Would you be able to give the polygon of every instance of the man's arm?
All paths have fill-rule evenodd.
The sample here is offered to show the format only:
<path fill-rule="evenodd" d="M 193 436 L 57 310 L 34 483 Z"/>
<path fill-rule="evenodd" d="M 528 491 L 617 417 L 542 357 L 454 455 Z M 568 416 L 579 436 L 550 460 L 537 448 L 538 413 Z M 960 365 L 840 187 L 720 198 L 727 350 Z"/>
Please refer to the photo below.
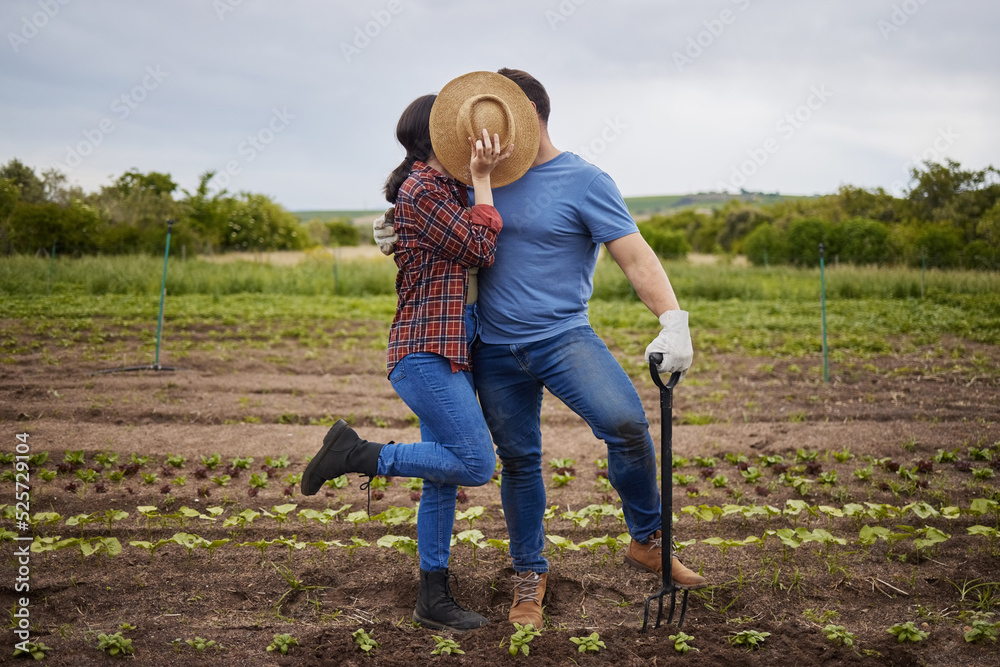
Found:
<path fill-rule="evenodd" d="M 679 305 L 672 287 L 659 259 L 640 233 L 636 232 L 606 243 L 607 248 L 612 257 L 620 267 L 635 290 L 640 299 L 657 317 L 669 310 L 679 310 Z"/>
<path fill-rule="evenodd" d="M 645 356 L 648 363 L 651 353 L 663 354 L 663 361 L 656 367 L 660 373 L 679 372 L 683 375 L 689 369 L 693 359 L 693 350 L 688 323 L 688 312 L 679 309 L 679 304 L 669 280 L 657 256 L 640 234 L 636 232 L 605 244 L 608 250 L 625 274 L 643 303 L 657 316 L 662 328 L 659 334 L 646 349 Z"/>

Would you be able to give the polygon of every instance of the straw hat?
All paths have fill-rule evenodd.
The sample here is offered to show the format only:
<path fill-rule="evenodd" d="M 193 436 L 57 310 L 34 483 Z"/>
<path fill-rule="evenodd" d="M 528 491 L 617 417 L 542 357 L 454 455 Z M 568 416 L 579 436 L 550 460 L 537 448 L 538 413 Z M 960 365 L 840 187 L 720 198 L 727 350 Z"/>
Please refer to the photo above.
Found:
<path fill-rule="evenodd" d="M 434 154 L 452 176 L 466 185 L 471 185 L 469 137 L 480 138 L 484 127 L 491 137 L 498 133 L 503 150 L 512 142 L 515 150 L 511 157 L 500 163 L 491 174 L 491 187 L 499 187 L 515 181 L 526 172 L 536 157 L 539 146 L 539 121 L 533 106 L 519 86 L 508 78 L 493 72 L 479 71 L 466 74 L 449 82 L 438 94 L 430 113 L 430 132 Z"/>

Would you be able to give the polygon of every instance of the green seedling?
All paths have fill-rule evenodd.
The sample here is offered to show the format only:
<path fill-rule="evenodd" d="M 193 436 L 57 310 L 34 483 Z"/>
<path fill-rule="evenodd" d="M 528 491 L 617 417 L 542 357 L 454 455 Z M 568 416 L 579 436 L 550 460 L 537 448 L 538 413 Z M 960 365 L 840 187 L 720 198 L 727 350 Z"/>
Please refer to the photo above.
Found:
<path fill-rule="evenodd" d="M 351 543 L 343 547 L 348 551 L 349 561 L 353 563 L 354 551 L 358 548 L 371 546 L 371 544 L 365 540 L 356 536 L 352 536 Z"/>
<path fill-rule="evenodd" d="M 467 521 L 471 531 L 474 521 L 480 518 L 484 515 L 485 509 L 483 506 L 474 506 L 462 511 L 456 513 L 455 519 L 459 521 Z"/>
<path fill-rule="evenodd" d="M 198 652 L 198 653 L 202 653 L 210 648 L 214 648 L 220 651 L 223 647 L 214 640 L 209 640 L 196 636 L 192 639 L 184 640 L 180 638 L 175 639 L 172 643 L 177 646 L 183 642 Z"/>
<path fill-rule="evenodd" d="M 253 457 L 236 457 L 229 459 L 230 466 L 234 469 L 239 469 L 248 470 L 253 462 L 254 461 Z"/>
<path fill-rule="evenodd" d="M 966 642 L 973 643 L 982 643 L 989 641 L 993 643 L 997 643 L 998 635 L 1000 635 L 1000 623 L 991 623 L 985 620 L 979 619 L 974 619 L 964 634 L 964 638 Z"/>
<path fill-rule="evenodd" d="M 745 630 L 735 634 L 729 638 L 730 644 L 734 646 L 745 646 L 749 650 L 756 650 L 762 647 L 767 637 L 771 634 L 767 632 L 761 632 L 753 630 Z"/>
<path fill-rule="evenodd" d="M 833 452 L 834 459 L 840 463 L 844 463 L 855 457 L 849 450 L 850 449 L 845 448 L 844 450 L 838 451 Z"/>
<path fill-rule="evenodd" d="M 370 487 L 375 490 L 385 490 L 390 484 L 386 477 L 381 475 L 373 477 L 370 481 Z"/>
<path fill-rule="evenodd" d="M 141 468 L 146 466 L 151 460 L 151 457 L 133 452 L 129 456 L 130 463 L 137 465 Z"/>
<path fill-rule="evenodd" d="M 477 561 L 477 553 L 480 548 L 485 548 L 490 545 L 485 541 L 485 537 L 482 532 L 476 529 L 462 531 L 455 536 L 456 543 L 465 543 L 470 545 L 473 550 L 473 567 L 476 567 Z"/>
<path fill-rule="evenodd" d="M 821 624 L 828 624 L 839 616 L 839 612 L 835 610 L 826 610 L 819 614 L 813 609 L 809 608 L 803 612 L 803 616 L 808 620 L 814 623 Z"/>
<path fill-rule="evenodd" d="M 392 548 L 401 554 L 416 558 L 417 553 L 417 542 L 408 536 L 384 535 L 375 542 L 377 546 L 385 548 Z M 474 555 L 474 567 L 475 565 L 475 553 Z M 464 531 L 468 533 L 474 531 Z M 478 530 L 473 532 L 479 533 Z M 459 538 L 462 538 L 460 533 Z"/>
<path fill-rule="evenodd" d="M 569 469 L 575 466 L 576 461 L 570 458 L 556 458 L 549 461 L 549 466 L 555 470 L 564 469 Z"/>
<path fill-rule="evenodd" d="M 405 523 L 415 523 L 416 519 L 416 511 L 414 507 L 391 506 L 389 508 L 377 515 L 371 517 L 371 520 L 380 522 L 389 527 L 394 527 L 399 526 Z"/>
<path fill-rule="evenodd" d="M 363 628 L 360 628 L 351 634 L 354 640 L 360 650 L 369 655 L 379 647 L 379 643 L 372 638 Z"/>
<path fill-rule="evenodd" d="M 96 462 L 100 463 L 107 469 L 114 467 L 117 463 L 119 459 L 119 453 L 114 453 L 107 452 L 95 454 L 93 458 Z"/>
<path fill-rule="evenodd" d="M 431 655 L 460 655 L 465 653 L 457 642 L 451 639 L 446 639 L 438 635 L 432 635 L 432 639 L 434 639 L 436 643 L 435 648 L 432 650 Z"/>
<path fill-rule="evenodd" d="M 575 476 L 567 473 L 563 474 L 555 473 L 552 478 L 554 486 L 558 488 L 564 487 L 574 480 L 575 480 Z"/>
<path fill-rule="evenodd" d="M 85 493 L 88 484 L 96 482 L 99 478 L 97 471 L 87 468 L 89 469 L 77 469 L 75 472 L 76 477 L 83 483 L 83 489 L 81 493 Z"/>
<path fill-rule="evenodd" d="M 576 644 L 580 653 L 591 652 L 599 652 L 599 650 L 606 647 L 605 643 L 600 640 L 599 633 L 593 631 L 589 636 L 583 637 L 570 637 L 570 641 Z"/>
<path fill-rule="evenodd" d="M 128 518 L 129 514 L 126 511 L 109 509 L 105 510 L 103 519 L 107 524 L 109 533 L 112 531 L 113 522 L 118 522 Z"/>
<path fill-rule="evenodd" d="M 423 487 L 423 479 L 414 477 L 410 477 L 406 482 L 402 483 L 402 487 L 412 492 L 421 491 Z"/>
<path fill-rule="evenodd" d="M 339 490 L 347 487 L 349 483 L 347 475 L 346 474 L 335 478 L 333 478 L 324 483 L 324 485 L 336 490 Z"/>
<path fill-rule="evenodd" d="M 268 473 L 263 471 L 258 473 L 252 473 L 249 482 L 249 487 L 257 489 L 264 489 L 268 488 Z"/>
<path fill-rule="evenodd" d="M 549 523 L 552 519 L 556 517 L 556 513 L 559 507 L 558 505 L 553 505 L 546 509 L 543 515 L 543 520 L 545 532 L 549 532 Z"/>
<path fill-rule="evenodd" d="M 161 539 L 156 542 L 144 541 L 130 541 L 128 545 L 146 550 L 149 554 L 151 564 L 154 560 L 155 552 L 167 545 L 175 543 L 172 539 Z"/>
<path fill-rule="evenodd" d="M 574 532 L 580 528 L 589 525 L 590 519 L 586 511 L 582 510 L 578 511 L 570 511 L 572 510 L 561 513 L 560 518 L 564 520 L 568 520 L 573 522 Z"/>
<path fill-rule="evenodd" d="M 212 470 L 220 464 L 222 460 L 220 453 L 214 453 L 211 455 L 202 455 L 200 458 L 202 464 L 207 470 Z"/>
<path fill-rule="evenodd" d="M 272 468 L 281 469 L 290 467 L 290 461 L 287 454 L 283 454 L 275 458 L 268 456 L 265 457 L 265 462 L 267 466 Z"/>
<path fill-rule="evenodd" d="M 222 474 L 224 475 L 214 476 L 210 478 L 212 482 L 221 487 L 224 487 L 228 485 L 232 479 L 230 475 L 226 474 Z"/>
<path fill-rule="evenodd" d="M 674 643 L 674 647 L 677 652 L 684 654 L 690 651 L 699 651 L 688 643 L 695 638 L 681 631 L 676 634 L 668 636 L 668 639 Z"/>
<path fill-rule="evenodd" d="M 535 629 L 532 624 L 522 625 L 518 623 L 514 623 L 516 632 L 510 636 L 510 641 L 509 652 L 511 656 L 516 656 L 520 653 L 528 657 L 530 651 L 529 644 L 534 638 L 541 635 L 541 631 Z"/>
<path fill-rule="evenodd" d="M 291 635 L 287 633 L 273 635 L 273 639 L 266 649 L 269 652 L 276 651 L 284 655 L 286 655 L 292 647 L 299 645 L 298 641 Z"/>
<path fill-rule="evenodd" d="M 79 450 L 77 451 L 67 451 L 64 456 L 64 463 L 70 464 L 70 465 L 75 467 L 84 465 L 85 461 L 84 450 Z"/>
<path fill-rule="evenodd" d="M 271 508 L 272 514 L 264 511 L 263 516 L 274 518 L 280 528 L 288 518 L 290 513 L 296 509 L 299 505 L 292 503 L 286 503 L 288 504 L 276 505 Z"/>
<path fill-rule="evenodd" d="M 887 629 L 888 633 L 894 635 L 899 643 L 910 642 L 920 642 L 929 637 L 929 632 L 920 630 L 911 620 L 905 623 L 894 625 Z"/>
<path fill-rule="evenodd" d="M 566 551 L 579 551 L 580 547 L 575 544 L 572 540 L 558 535 L 548 535 L 547 533 L 546 538 L 553 546 L 553 550 L 558 549 L 560 560 L 562 559 Z"/>
<path fill-rule="evenodd" d="M 96 648 L 107 653 L 111 656 L 125 656 L 134 654 L 134 649 L 132 645 L 132 640 L 122 636 L 120 631 L 110 635 L 101 632 L 98 636 L 99 643 Z"/>
<path fill-rule="evenodd" d="M 37 467 L 42 465 L 49 461 L 49 452 L 40 452 L 35 454 L 30 455 L 28 459 L 29 464 L 33 467 Z"/>
<path fill-rule="evenodd" d="M 849 647 L 853 646 L 856 635 L 846 630 L 845 626 L 839 625 L 829 624 L 822 628 L 822 631 L 831 642 Z"/>
<path fill-rule="evenodd" d="M 175 468 L 182 468 L 186 464 L 187 460 L 183 455 L 176 454 L 167 454 L 166 459 L 166 463 L 171 466 Z"/>
<path fill-rule="evenodd" d="M 14 648 L 13 657 L 27 656 L 39 661 L 43 660 L 47 657 L 45 652 L 53 650 L 42 642 L 28 641 L 16 643 Z"/>

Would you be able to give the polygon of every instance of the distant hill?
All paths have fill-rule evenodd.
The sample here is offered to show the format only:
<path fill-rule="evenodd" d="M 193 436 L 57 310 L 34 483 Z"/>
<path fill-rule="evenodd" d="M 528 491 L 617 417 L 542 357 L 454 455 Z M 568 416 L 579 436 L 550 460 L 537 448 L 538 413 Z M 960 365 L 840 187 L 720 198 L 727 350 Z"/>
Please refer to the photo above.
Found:
<path fill-rule="evenodd" d="M 701 208 L 712 209 L 720 207 L 733 199 L 760 205 L 767 205 L 790 199 L 809 198 L 800 196 L 783 195 L 775 193 L 743 192 L 739 194 L 731 194 L 720 192 L 705 192 L 692 194 L 637 197 L 626 197 L 625 201 L 633 218 L 645 218 L 658 214 L 672 214 L 688 208 Z M 382 213 L 384 209 L 370 210 L 314 210 L 293 212 L 303 222 L 317 218 L 321 219 L 348 218 L 355 222 L 367 222 Z"/>
<path fill-rule="evenodd" d="M 689 208 L 697 208 L 714 209 L 723 206 L 730 201 L 736 200 L 764 206 L 791 199 L 809 198 L 800 196 L 783 195 L 776 193 L 742 192 L 738 194 L 732 194 L 721 192 L 703 192 L 694 194 L 649 196 L 645 197 L 626 197 L 625 201 L 633 218 L 644 218 L 659 214 L 673 214 Z"/>

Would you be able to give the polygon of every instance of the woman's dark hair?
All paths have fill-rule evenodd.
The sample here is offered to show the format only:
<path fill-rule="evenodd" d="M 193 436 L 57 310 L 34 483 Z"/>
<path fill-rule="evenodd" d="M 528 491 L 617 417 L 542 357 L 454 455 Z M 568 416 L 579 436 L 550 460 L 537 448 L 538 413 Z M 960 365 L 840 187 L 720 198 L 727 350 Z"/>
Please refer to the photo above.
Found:
<path fill-rule="evenodd" d="M 425 161 L 433 154 L 429 127 L 430 112 L 437 95 L 429 94 L 418 98 L 409 104 L 402 114 L 397 124 L 396 137 L 406 151 L 406 156 L 385 181 L 384 191 L 387 201 L 395 205 L 399 189 L 408 176 L 415 161 Z"/>

